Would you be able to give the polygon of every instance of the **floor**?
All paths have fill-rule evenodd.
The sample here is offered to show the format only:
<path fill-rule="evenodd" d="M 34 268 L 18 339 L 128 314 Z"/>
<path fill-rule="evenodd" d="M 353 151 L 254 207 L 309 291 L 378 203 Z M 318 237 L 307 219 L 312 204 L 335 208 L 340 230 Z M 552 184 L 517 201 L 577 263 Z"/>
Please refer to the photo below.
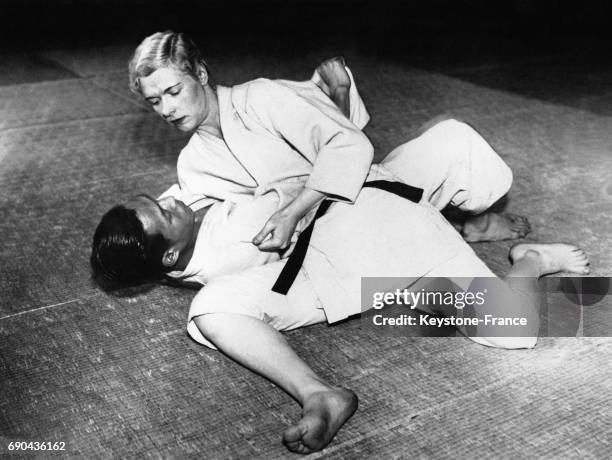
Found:
<path fill-rule="evenodd" d="M 186 139 L 166 126 L 127 90 L 125 66 L 135 42 L 85 47 L 68 46 L 7 53 L 0 62 L 0 207 L 0 380 L 0 452 L 7 453 L 9 441 L 64 441 L 66 455 L 89 458 L 129 457 L 148 458 L 291 458 L 280 443 L 281 430 L 299 416 L 299 406 L 271 383 L 247 371 L 220 354 L 197 345 L 185 334 L 185 316 L 194 291 L 164 286 L 125 291 L 119 296 L 103 293 L 90 281 L 88 260 L 91 237 L 100 216 L 112 205 L 142 190 L 155 195 L 173 181 L 176 155 Z M 611 304 L 606 298 L 584 312 L 586 324 L 602 338 L 572 337 L 544 337 L 533 351 L 506 351 L 482 348 L 460 337 L 418 338 L 371 336 L 356 319 L 334 327 L 320 325 L 286 334 L 291 344 L 324 378 L 357 391 L 361 407 L 328 448 L 312 458 L 521 458 L 607 458 L 612 448 Z M 568 41 L 568 46 L 531 50 L 455 40 L 415 44 L 408 55 L 388 55 L 359 45 L 342 48 L 373 117 L 368 131 L 380 159 L 391 147 L 415 135 L 423 123 L 441 114 L 467 120 L 490 141 L 516 174 L 507 209 L 528 216 L 535 228 L 528 241 L 576 241 L 589 253 L 594 276 L 609 277 L 612 273 L 612 246 L 609 237 L 612 212 L 612 69 L 607 42 Z M 208 59 L 216 80 L 228 85 L 260 76 L 306 79 L 316 62 L 339 48 L 321 46 L 314 52 L 295 54 L 250 49 L 241 53 L 211 52 Z M 499 275 L 508 271 L 507 252 L 513 241 L 474 245 L 477 251 Z"/>

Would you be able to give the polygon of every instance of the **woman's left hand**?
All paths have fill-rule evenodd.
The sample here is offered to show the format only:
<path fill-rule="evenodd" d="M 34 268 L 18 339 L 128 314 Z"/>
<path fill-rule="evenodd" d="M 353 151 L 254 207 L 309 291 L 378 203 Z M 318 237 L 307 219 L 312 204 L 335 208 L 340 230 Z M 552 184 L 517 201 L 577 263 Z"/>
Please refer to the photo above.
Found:
<path fill-rule="evenodd" d="M 260 232 L 254 237 L 253 242 L 261 251 L 281 251 L 287 248 L 291 243 L 291 239 L 295 231 L 299 218 L 287 211 L 287 207 L 274 213 L 268 220 Z"/>

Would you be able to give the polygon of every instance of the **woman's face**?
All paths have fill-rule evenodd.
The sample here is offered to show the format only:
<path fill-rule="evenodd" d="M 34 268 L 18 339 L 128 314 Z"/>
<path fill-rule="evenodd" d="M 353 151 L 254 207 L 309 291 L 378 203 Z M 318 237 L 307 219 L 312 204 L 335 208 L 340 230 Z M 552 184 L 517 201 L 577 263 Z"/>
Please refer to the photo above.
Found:
<path fill-rule="evenodd" d="M 164 67 L 155 71 L 148 76 L 140 78 L 140 90 L 144 98 L 161 117 L 181 131 L 188 132 L 195 130 L 202 124 L 208 121 L 212 121 L 213 113 L 211 109 L 213 105 L 209 95 L 214 93 L 205 91 L 203 84 L 190 75 L 171 67 Z"/>

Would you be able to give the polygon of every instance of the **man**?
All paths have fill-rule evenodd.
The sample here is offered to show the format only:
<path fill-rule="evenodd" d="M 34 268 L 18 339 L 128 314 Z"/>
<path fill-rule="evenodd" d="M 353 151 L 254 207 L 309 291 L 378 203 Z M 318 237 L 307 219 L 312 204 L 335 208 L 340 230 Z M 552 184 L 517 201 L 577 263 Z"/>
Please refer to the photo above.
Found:
<path fill-rule="evenodd" d="M 113 209 L 103 218 L 94 237 L 92 264 L 96 271 L 117 279 L 165 273 L 181 280 L 206 284 L 193 300 L 188 319 L 188 332 L 198 342 L 218 349 L 246 367 L 269 378 L 296 399 L 303 407 L 302 419 L 283 433 L 283 441 L 291 451 L 306 453 L 324 448 L 357 408 L 357 398 L 350 390 L 331 386 L 314 373 L 307 364 L 298 357 L 279 332 L 324 321 L 335 322 L 361 312 L 360 281 L 362 276 L 409 277 L 419 280 L 425 276 L 451 279 L 459 290 L 470 288 L 469 278 L 495 276 L 437 211 L 451 203 L 466 211 L 481 212 L 505 194 L 511 183 L 511 172 L 484 139 L 468 125 L 448 119 L 391 153 L 381 165 L 372 168 L 369 181 L 405 182 L 405 174 L 419 171 L 421 155 L 434 156 L 438 169 L 424 171 L 417 186 L 423 190 L 423 199 L 418 203 L 386 190 L 364 187 L 354 204 L 335 203 L 315 223 L 302 268 L 285 296 L 271 290 L 287 262 L 276 252 L 262 252 L 251 243 L 252 234 L 278 206 L 284 194 L 275 189 L 239 203 L 221 202 L 195 212 L 171 197 L 156 201 L 143 195 Z M 495 285 L 494 305 L 485 303 L 483 311 L 501 310 L 509 315 L 537 318 L 536 278 L 561 270 L 584 274 L 588 272 L 586 254 L 575 246 L 560 244 L 520 244 L 510 251 L 514 265 L 505 282 Z M 478 343 L 507 348 L 534 347 L 538 328 L 537 320 L 519 337 L 470 337 Z M 314 216 L 308 216 L 297 229 L 304 232 Z M 485 179 L 492 176 L 505 179 L 492 183 Z"/>

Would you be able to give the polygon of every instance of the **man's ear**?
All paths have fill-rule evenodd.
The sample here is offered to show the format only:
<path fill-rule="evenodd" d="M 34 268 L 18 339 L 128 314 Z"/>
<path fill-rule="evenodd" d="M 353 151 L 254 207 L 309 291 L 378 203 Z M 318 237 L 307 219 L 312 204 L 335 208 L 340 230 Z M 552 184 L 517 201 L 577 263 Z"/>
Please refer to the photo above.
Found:
<path fill-rule="evenodd" d="M 164 253 L 162 259 L 162 263 L 165 267 L 170 268 L 174 266 L 177 262 L 179 257 L 179 251 L 173 248 L 168 248 Z"/>

